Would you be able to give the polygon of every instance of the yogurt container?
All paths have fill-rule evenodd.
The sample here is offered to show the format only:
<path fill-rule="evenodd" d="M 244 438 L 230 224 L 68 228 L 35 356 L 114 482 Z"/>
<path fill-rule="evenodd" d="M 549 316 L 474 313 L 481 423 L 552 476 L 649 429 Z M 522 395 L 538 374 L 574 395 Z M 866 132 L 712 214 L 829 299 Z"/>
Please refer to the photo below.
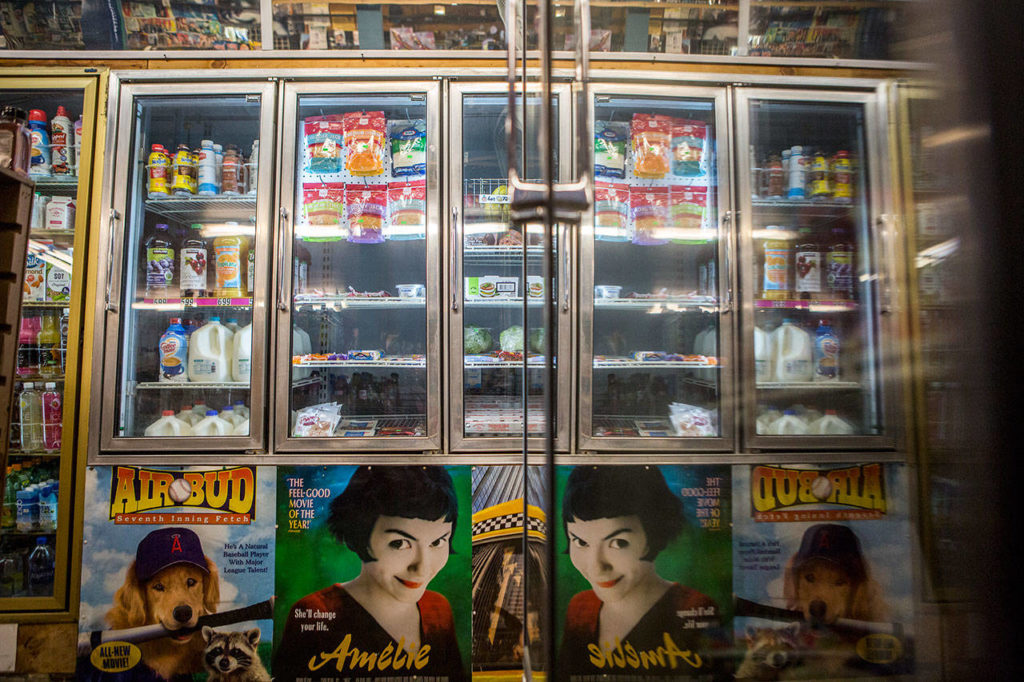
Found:
<path fill-rule="evenodd" d="M 595 285 L 595 298 L 610 299 L 615 299 L 620 298 L 622 287 L 615 285 Z"/>
<path fill-rule="evenodd" d="M 396 287 L 401 298 L 412 298 L 423 297 L 425 294 L 425 285 L 421 284 L 398 284 Z"/>

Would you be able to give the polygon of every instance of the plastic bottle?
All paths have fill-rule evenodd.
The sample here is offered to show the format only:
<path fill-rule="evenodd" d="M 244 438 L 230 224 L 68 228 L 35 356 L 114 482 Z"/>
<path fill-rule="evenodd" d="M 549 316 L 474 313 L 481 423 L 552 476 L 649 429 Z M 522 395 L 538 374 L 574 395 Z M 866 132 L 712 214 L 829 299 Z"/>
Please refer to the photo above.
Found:
<path fill-rule="evenodd" d="M 239 298 L 245 296 L 242 279 L 243 273 L 243 254 L 247 245 L 247 239 L 240 235 L 221 235 L 214 240 L 215 267 L 215 296 L 222 298 Z"/>
<path fill-rule="evenodd" d="M 701 344 L 695 353 L 708 357 L 717 357 L 718 353 L 717 347 L 718 335 L 718 331 L 715 326 L 710 324 L 706 327 L 704 335 L 700 338 Z M 716 377 L 716 370 L 710 369 L 699 369 L 697 373 L 697 377 L 705 381 L 714 381 Z"/>
<path fill-rule="evenodd" d="M 241 328 L 238 322 L 237 318 L 228 318 L 224 325 L 234 333 L 237 333 Z"/>
<path fill-rule="evenodd" d="M 44 111 L 38 109 L 34 109 L 29 112 L 29 126 L 31 146 L 29 174 L 33 176 L 52 176 L 50 160 L 50 143 L 46 115 Z"/>
<path fill-rule="evenodd" d="M 70 308 L 64 308 L 58 321 L 58 329 L 60 336 L 59 348 L 60 356 L 60 371 L 62 375 L 66 372 L 67 349 L 70 315 Z"/>
<path fill-rule="evenodd" d="M 187 369 L 189 362 L 189 340 L 179 318 L 171 318 L 170 324 L 159 340 L 159 382 L 182 383 L 189 381 Z"/>
<path fill-rule="evenodd" d="M 79 173 L 79 166 L 81 158 L 81 151 L 83 135 L 83 128 L 84 124 L 82 115 L 79 115 L 73 125 L 73 132 L 71 152 L 72 165 L 73 173 L 77 176 Z"/>
<path fill-rule="evenodd" d="M 770 155 L 767 165 L 767 184 L 766 195 L 770 198 L 782 198 L 786 192 L 785 177 L 782 160 L 778 154 Z M 788 153 L 785 158 L 788 160 Z"/>
<path fill-rule="evenodd" d="M 774 349 L 775 381 L 786 383 L 811 381 L 813 374 L 813 346 L 810 335 L 807 331 L 798 326 L 790 319 L 786 318 L 783 322 L 772 334 L 772 345 Z"/>
<path fill-rule="evenodd" d="M 235 335 L 233 340 L 232 367 L 232 381 L 249 383 L 251 374 L 252 327 L 251 322 L 238 331 Z"/>
<path fill-rule="evenodd" d="M 60 328 L 56 316 L 51 314 L 43 314 L 41 328 L 37 336 L 37 345 L 39 349 L 39 375 L 48 378 L 56 378 L 62 375 L 61 361 L 62 357 Z"/>
<path fill-rule="evenodd" d="M 831 409 L 827 409 L 822 417 L 810 423 L 808 427 L 808 433 L 826 435 L 851 435 L 855 432 L 852 425 L 838 416 L 836 410 Z"/>
<path fill-rule="evenodd" d="M 293 329 L 292 349 L 293 355 L 309 355 L 312 351 L 310 336 L 302 328 L 295 325 Z M 293 381 L 306 378 L 312 375 L 312 369 L 307 367 L 297 367 L 293 366 L 292 373 Z"/>
<path fill-rule="evenodd" d="M 218 416 L 217 410 L 211 410 L 206 411 L 206 416 L 192 428 L 193 435 L 200 436 L 207 436 L 230 435 L 234 429 L 234 425 Z"/>
<path fill-rule="evenodd" d="M 790 199 L 805 199 L 806 169 L 807 165 L 802 146 L 796 145 L 791 148 L 789 174 L 789 179 L 787 197 Z"/>
<path fill-rule="evenodd" d="M 829 167 L 829 163 L 823 152 L 817 148 L 809 158 L 809 163 L 807 177 L 807 196 L 814 200 L 828 199 L 831 195 L 831 188 Z"/>
<path fill-rule="evenodd" d="M 178 144 L 172 163 L 172 170 L 171 191 L 176 196 L 191 196 L 194 192 L 193 187 L 196 177 L 196 168 L 192 153 L 187 144 Z"/>
<path fill-rule="evenodd" d="M 5 472 L 2 511 L 0 511 L 0 529 L 7 530 L 13 529 L 16 524 L 16 519 L 17 507 L 16 496 L 17 488 L 15 487 L 16 479 L 12 476 L 13 469 L 13 465 L 8 465 Z"/>
<path fill-rule="evenodd" d="M 756 434 L 767 434 L 772 423 L 782 416 L 782 413 L 772 406 L 766 406 L 756 418 Z"/>
<path fill-rule="evenodd" d="M 837 335 L 833 332 L 832 328 L 826 321 L 822 320 L 817 328 L 814 349 L 814 373 L 813 380 L 819 382 L 838 381 L 840 377 L 839 357 L 840 343 Z"/>
<path fill-rule="evenodd" d="M 794 250 L 795 269 L 794 288 L 796 297 L 800 299 L 819 299 L 823 296 L 822 276 L 823 264 L 822 254 L 820 248 L 813 238 L 811 228 L 804 227 L 799 229 L 799 238 Z"/>
<path fill-rule="evenodd" d="M 199 415 L 193 412 L 192 405 L 183 405 L 180 410 L 176 415 L 179 420 L 189 425 L 190 427 L 199 421 Z"/>
<path fill-rule="evenodd" d="M 36 325 L 38 318 L 33 317 L 22 317 L 20 325 L 17 356 L 16 375 L 21 376 L 32 376 L 38 374 L 39 368 L 38 335 L 39 329 Z"/>
<path fill-rule="evenodd" d="M 249 436 L 250 423 L 249 419 L 246 418 L 239 421 L 235 426 L 232 432 L 233 435 Z"/>
<path fill-rule="evenodd" d="M 44 391 L 41 396 L 43 428 L 43 447 L 48 451 L 57 451 L 61 449 L 62 437 L 62 395 L 57 389 L 56 382 L 47 382 L 44 386 Z"/>
<path fill-rule="evenodd" d="M 154 233 L 148 238 L 145 245 L 146 265 L 146 298 L 170 298 L 173 294 L 175 263 L 175 249 L 170 237 L 168 225 L 161 223 L 155 225 Z"/>
<path fill-rule="evenodd" d="M 26 382 L 19 397 L 19 417 L 21 425 L 21 448 L 25 451 L 37 451 L 43 449 L 43 430 L 42 405 L 40 393 L 36 390 L 34 382 Z"/>
<path fill-rule="evenodd" d="M 73 164 L 72 156 L 73 134 L 72 122 L 65 109 L 61 104 L 50 123 L 51 133 L 51 144 L 50 148 L 51 158 L 51 170 L 54 175 L 71 175 Z"/>
<path fill-rule="evenodd" d="M 187 436 L 192 435 L 192 429 L 189 424 L 177 417 L 173 410 L 163 410 L 160 418 L 145 428 L 144 435 L 147 437 L 164 437 Z"/>
<path fill-rule="evenodd" d="M 239 184 L 240 178 L 240 161 L 237 146 L 229 144 L 225 150 L 221 174 L 221 193 L 225 195 L 238 195 L 240 192 Z"/>
<path fill-rule="evenodd" d="M 308 249 L 300 244 L 295 247 L 293 262 L 293 294 L 299 294 L 306 293 L 309 283 L 309 273 L 312 263 L 312 258 Z"/>
<path fill-rule="evenodd" d="M 259 161 L 259 139 L 253 141 L 251 152 L 247 165 L 247 179 L 248 189 L 247 194 L 254 195 L 257 193 Z"/>
<path fill-rule="evenodd" d="M 56 481 L 51 480 L 44 483 L 39 491 L 39 530 L 43 532 L 54 532 L 57 528 L 57 505 L 58 497 L 57 493 L 58 485 Z"/>
<path fill-rule="evenodd" d="M 39 498 L 37 485 L 29 483 L 16 492 L 16 527 L 19 532 L 32 532 L 38 530 L 39 508 L 38 510 Z"/>
<path fill-rule="evenodd" d="M 774 380 L 773 369 L 774 371 L 773 357 L 772 338 L 769 333 L 760 327 L 754 326 L 755 381 L 757 384 L 770 382 Z"/>
<path fill-rule="evenodd" d="M 806 434 L 808 430 L 808 426 L 806 422 L 795 414 L 793 410 L 787 409 L 780 418 L 777 419 L 770 424 L 768 430 L 769 435 L 802 435 Z"/>
<path fill-rule="evenodd" d="M 245 404 L 243 400 L 236 400 L 233 405 L 234 413 L 241 415 L 243 418 L 248 419 L 250 415 L 250 410 Z"/>
<path fill-rule="evenodd" d="M 245 419 L 235 414 L 231 405 L 226 406 L 219 412 L 218 416 L 225 421 L 231 424 L 232 429 Z"/>
<path fill-rule="evenodd" d="M 153 199 L 167 198 L 170 194 L 170 186 L 171 158 L 166 149 L 160 143 L 153 143 L 151 147 L 151 151 L 148 158 L 148 198 Z"/>
<path fill-rule="evenodd" d="M 218 185 L 216 179 L 217 163 L 212 140 L 204 139 L 201 143 L 198 160 L 198 175 L 197 194 L 203 196 L 213 196 L 218 194 Z"/>
<path fill-rule="evenodd" d="M 204 296 L 208 288 L 208 252 L 206 243 L 202 236 L 202 224 L 193 222 L 187 237 L 182 243 L 180 251 L 180 288 L 182 298 L 199 298 Z"/>
<path fill-rule="evenodd" d="M 787 242 L 780 240 L 767 240 L 764 244 L 765 255 L 763 273 L 763 299 L 783 300 L 790 298 L 789 280 L 790 262 L 790 248 Z"/>
<path fill-rule="evenodd" d="M 28 575 L 27 586 L 29 595 L 36 596 L 45 596 L 52 595 L 54 590 L 54 554 L 45 537 L 37 537 L 36 546 L 29 555 L 28 562 Z"/>
<path fill-rule="evenodd" d="M 826 278 L 829 295 L 834 298 L 842 300 L 852 300 L 854 296 L 854 251 L 853 244 L 849 241 L 846 230 L 841 227 L 835 227 L 832 231 L 832 240 L 826 256 Z"/>
<path fill-rule="evenodd" d="M 215 180 L 217 193 L 221 194 L 221 184 L 223 161 L 224 154 L 222 145 L 218 143 L 214 143 L 213 146 L 215 162 Z"/>
<path fill-rule="evenodd" d="M 218 383 L 230 381 L 231 353 L 230 345 L 232 334 L 225 326 L 220 323 L 219 317 L 211 317 L 209 322 L 193 333 L 189 340 L 188 355 L 188 372 L 189 380 L 195 382 L 209 382 Z"/>
<path fill-rule="evenodd" d="M 201 420 L 206 414 L 209 408 L 208 407 L 202 399 L 196 402 L 192 408 L 192 412 L 198 419 L 194 420 L 197 422 Z"/>
<path fill-rule="evenodd" d="M 830 169 L 832 178 L 833 195 L 835 200 L 842 203 L 848 203 L 852 201 L 852 166 L 848 150 L 841 150 L 836 152 L 832 160 Z"/>

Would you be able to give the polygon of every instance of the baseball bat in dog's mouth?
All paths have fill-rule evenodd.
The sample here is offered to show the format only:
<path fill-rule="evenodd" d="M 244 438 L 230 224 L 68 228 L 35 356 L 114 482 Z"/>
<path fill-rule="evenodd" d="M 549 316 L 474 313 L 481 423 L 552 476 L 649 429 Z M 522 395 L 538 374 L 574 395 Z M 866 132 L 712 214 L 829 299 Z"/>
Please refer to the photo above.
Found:
<path fill-rule="evenodd" d="M 190 634 L 205 626 L 216 627 L 247 621 L 269 619 L 273 617 L 274 596 L 268 600 L 245 607 L 219 613 L 208 614 L 198 617 L 195 627 L 170 630 L 160 624 L 146 625 L 138 627 L 118 630 L 98 630 L 79 634 L 77 650 L 78 656 L 85 656 L 102 643 L 113 641 L 139 643 L 167 636 L 176 636 Z"/>
<path fill-rule="evenodd" d="M 778 621 L 793 622 L 807 622 L 812 627 L 822 627 L 851 632 L 867 634 L 880 633 L 898 636 L 902 635 L 903 629 L 900 623 L 875 622 L 841 618 L 830 624 L 809 621 L 801 611 L 786 609 L 762 604 L 737 597 L 733 600 L 735 604 L 734 615 L 738 617 L 752 617 Z"/>

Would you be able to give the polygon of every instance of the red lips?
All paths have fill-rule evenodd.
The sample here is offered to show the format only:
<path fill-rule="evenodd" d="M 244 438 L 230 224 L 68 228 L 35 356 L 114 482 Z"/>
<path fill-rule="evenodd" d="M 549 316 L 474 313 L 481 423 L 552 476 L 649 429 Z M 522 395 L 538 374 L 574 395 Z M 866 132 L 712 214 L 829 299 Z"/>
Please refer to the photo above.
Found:
<path fill-rule="evenodd" d="M 602 582 L 598 582 L 597 585 L 602 588 L 610 588 L 615 586 L 622 578 L 621 575 L 620 577 L 609 581 Z"/>
<path fill-rule="evenodd" d="M 417 582 L 407 581 L 396 577 L 396 581 L 397 580 L 404 586 L 410 589 L 417 589 L 422 586 L 423 582 Z"/>

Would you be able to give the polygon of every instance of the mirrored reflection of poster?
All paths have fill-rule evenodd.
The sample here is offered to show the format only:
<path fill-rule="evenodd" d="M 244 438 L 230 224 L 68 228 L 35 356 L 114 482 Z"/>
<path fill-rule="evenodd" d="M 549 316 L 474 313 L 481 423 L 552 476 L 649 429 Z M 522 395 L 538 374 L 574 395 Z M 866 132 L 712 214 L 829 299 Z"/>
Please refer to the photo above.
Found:
<path fill-rule="evenodd" d="M 567 682 L 623 677 L 633 680 L 701 677 L 705 679 L 728 678 L 730 661 L 728 628 L 731 620 L 731 515 L 730 468 L 726 466 L 584 466 L 558 468 L 557 496 L 561 518 L 552 530 L 559 551 L 557 611 L 560 621 L 557 679 Z"/>
<path fill-rule="evenodd" d="M 471 608 L 470 467 L 368 465 L 278 467 L 277 600 L 275 608 L 275 642 L 272 672 L 276 680 L 430 679 L 438 682 L 468 680 Z"/>
<path fill-rule="evenodd" d="M 270 599 L 274 593 L 274 526 L 275 482 L 272 467 L 156 467 L 114 466 L 88 468 L 85 480 L 80 631 L 77 680 L 165 680 L 190 679 L 192 674 L 239 674 L 241 668 L 258 680 L 270 658 L 272 628 Z"/>
<path fill-rule="evenodd" d="M 742 657 L 737 670 L 737 679 L 827 679 L 908 674 L 913 672 L 913 604 L 906 471 L 902 465 L 887 463 L 856 464 L 735 466 L 733 472 L 734 541 L 733 554 L 736 601 L 735 640 Z"/>

